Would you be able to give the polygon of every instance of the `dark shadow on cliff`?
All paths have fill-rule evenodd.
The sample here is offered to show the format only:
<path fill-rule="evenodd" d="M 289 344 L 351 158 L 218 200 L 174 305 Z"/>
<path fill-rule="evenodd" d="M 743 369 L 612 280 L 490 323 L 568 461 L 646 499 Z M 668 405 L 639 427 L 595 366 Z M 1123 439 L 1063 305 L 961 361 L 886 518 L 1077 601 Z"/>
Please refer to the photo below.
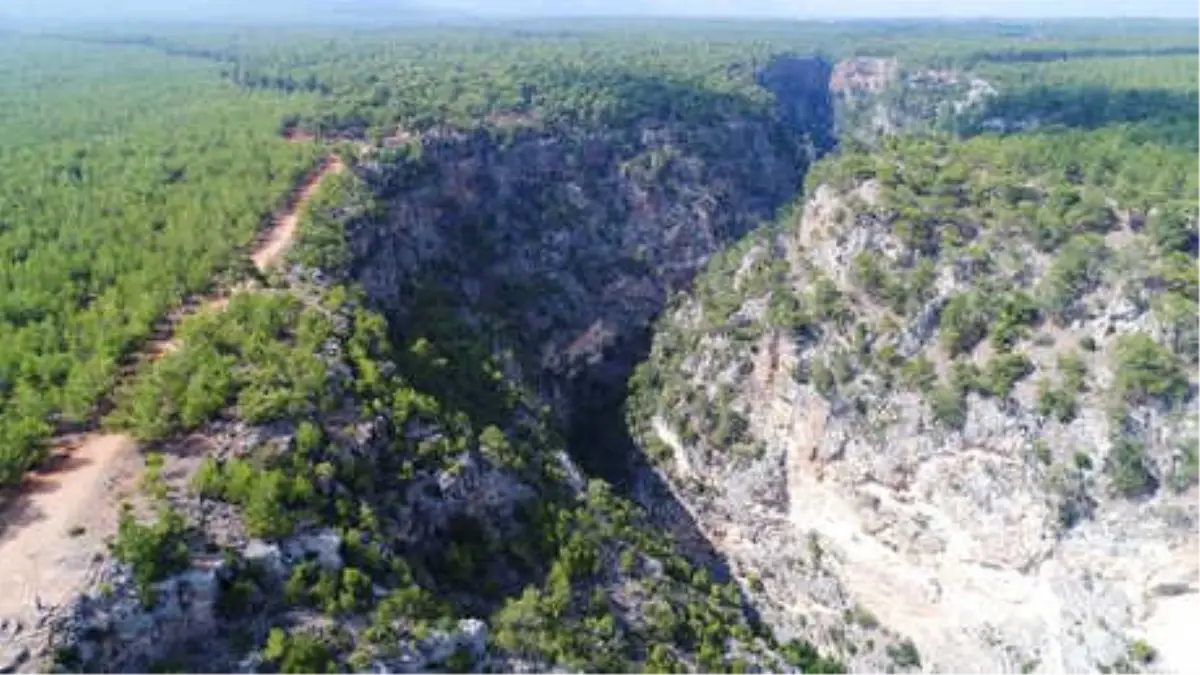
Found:
<path fill-rule="evenodd" d="M 1156 89 L 1120 90 L 1097 86 L 1061 86 L 1057 87 L 1038 87 L 1003 93 L 989 100 L 983 109 L 960 123 L 959 132 L 969 135 L 988 130 L 988 120 L 1002 120 L 1009 124 L 1036 120 L 1038 129 L 1051 130 L 1055 128 L 1092 130 L 1125 125 L 1137 140 L 1194 149 L 1198 146 L 1198 108 L 1200 101 L 1196 92 Z"/>
<path fill-rule="evenodd" d="M 422 337 L 448 348 L 449 368 L 429 367 L 437 360 L 400 358 L 399 366 L 420 389 L 450 392 L 445 399 L 480 423 L 506 427 L 503 410 L 489 404 L 504 395 L 482 364 L 495 347 L 512 347 L 526 384 L 553 404 L 569 454 L 586 475 L 604 479 L 621 495 L 642 506 L 656 525 L 672 535 L 684 555 L 722 582 L 731 579 L 729 565 L 630 436 L 625 414 L 628 377 L 647 355 L 653 335 L 650 327 L 673 290 L 685 289 L 710 255 L 733 244 L 795 198 L 809 164 L 833 145 L 833 112 L 828 89 L 831 65 L 823 59 L 781 54 L 755 73 L 755 83 L 774 94 L 774 105 L 686 82 L 624 72 L 605 80 L 619 101 L 608 120 L 559 118 L 535 126 L 428 135 L 417 161 L 380 167 L 367 176 L 381 201 L 389 203 L 390 221 L 347 233 L 358 256 L 351 264 L 377 308 L 390 318 L 394 342 L 407 348 Z M 385 283 L 372 284 L 372 270 L 386 268 Z M 439 250 L 417 244 L 423 230 Z M 399 260 L 412 269 L 396 275 Z"/>
<path fill-rule="evenodd" d="M 805 133 L 808 138 L 811 162 L 835 146 L 833 101 L 830 92 L 830 81 L 832 74 L 832 63 L 824 58 L 787 53 L 774 56 L 756 74 L 756 83 L 773 94 L 775 114 L 793 131 Z"/>
<path fill-rule="evenodd" d="M 628 377 L 634 367 L 648 355 L 651 338 L 650 331 L 642 331 L 607 349 L 600 363 L 565 383 L 567 398 L 570 402 L 571 412 L 566 441 L 574 459 L 587 474 L 602 478 L 623 494 L 630 495 L 635 488 L 641 451 L 629 433 L 625 418 L 625 402 L 628 395 Z"/>

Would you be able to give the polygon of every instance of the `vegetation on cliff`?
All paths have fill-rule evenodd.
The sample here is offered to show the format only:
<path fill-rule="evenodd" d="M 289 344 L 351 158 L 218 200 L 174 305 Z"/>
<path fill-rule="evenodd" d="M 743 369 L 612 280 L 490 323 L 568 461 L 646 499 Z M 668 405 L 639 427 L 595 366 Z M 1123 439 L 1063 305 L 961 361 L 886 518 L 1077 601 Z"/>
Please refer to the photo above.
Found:
<path fill-rule="evenodd" d="M 728 547 L 764 608 L 775 608 L 778 623 L 799 620 L 794 605 L 851 613 L 862 602 L 912 639 L 885 648 L 892 667 L 991 668 L 1130 669 L 1130 652 L 1147 653 L 1138 617 L 1115 625 L 1106 614 L 1115 603 L 1157 592 L 1149 565 L 1129 575 L 1136 591 L 1091 585 L 1114 565 L 1137 568 L 1144 546 L 1159 546 L 1173 560 L 1191 559 L 1195 510 L 1198 317 L 1195 55 L 979 58 L 972 66 L 948 57 L 936 71 L 871 58 L 838 65 L 834 81 L 864 104 L 860 110 L 895 124 L 891 133 L 849 140 L 808 172 L 805 192 L 791 210 L 712 259 L 687 292 L 674 296 L 656 325 L 651 353 L 631 377 L 627 419 L 641 446 L 713 532 L 777 531 L 787 543 Z M 974 106 L 954 90 L 943 133 L 929 133 L 928 117 L 905 118 L 920 106 L 894 111 L 892 87 L 916 87 L 920 80 L 965 83 L 992 75 Z M 1056 632 L 1057 614 L 1019 615 L 957 580 L 994 573 L 1016 588 L 1071 597 L 1073 629 Z M 881 670 L 859 638 L 856 653 L 840 652 L 852 669 Z M 839 595 L 830 594 L 820 552 L 837 559 Z M 834 649 L 852 621 L 826 627 L 820 647 Z M 967 618 L 979 602 L 988 606 L 976 629 Z M 1048 571 L 1068 592 L 1039 587 Z M 1113 541 L 1138 542 L 1106 559 Z M 956 616 L 941 626 L 924 609 Z M 931 592 L 915 579 L 937 579 Z"/>
<path fill-rule="evenodd" d="M 164 441 L 222 420 L 287 426 L 291 431 L 284 453 L 273 445 L 203 459 L 185 490 L 175 489 L 165 503 L 213 500 L 236 506 L 247 534 L 272 542 L 323 526 L 339 533 L 345 566 L 335 572 L 307 563 L 291 569 L 275 616 L 369 617 L 368 625 L 346 631 L 276 630 L 265 636 L 262 656 L 282 669 L 364 668 L 396 656 L 397 641 L 420 640 L 462 618 L 488 618 L 494 664 L 506 659 L 598 671 L 779 669 L 789 659 L 796 667 L 835 671 L 841 667 L 799 642 L 784 650 L 766 628 L 746 620 L 739 591 L 685 560 L 670 541 L 658 536 L 639 508 L 597 480 L 577 494 L 566 486 L 559 436 L 523 384 L 502 378 L 503 369 L 453 313 L 420 312 L 421 327 L 392 346 L 383 319 L 365 308 L 358 292 L 331 285 L 306 302 L 283 290 L 235 295 L 224 311 L 193 316 L 180 328 L 181 347 L 151 364 L 121 396 L 109 423 L 128 427 L 145 441 Z M 418 538 L 405 537 L 415 490 L 435 476 L 440 481 L 487 466 L 483 479 L 497 486 L 511 483 L 522 497 L 501 510 L 514 510 L 511 522 L 483 514 L 456 513 Z M 314 198 L 295 257 L 304 260 L 329 250 L 327 234 L 373 208 L 369 192 L 352 178 L 331 182 Z M 180 530 L 129 524 L 122 529 L 115 548 L 138 571 L 148 598 L 183 534 Z M 252 575 L 228 587 L 220 603 L 235 615 L 258 607 L 244 599 L 277 592 Z M 371 445 L 353 439 L 363 423 L 374 429 Z M 470 660 L 431 665 L 447 668 L 475 667 Z M 162 522 L 175 522 L 169 505 Z M 436 500 L 421 508 L 442 509 Z"/>
<path fill-rule="evenodd" d="M 1093 132 L 1076 131 L 1003 137 L 981 136 L 965 142 L 935 137 L 897 137 L 872 153 L 849 148 L 813 168 L 807 179 L 810 197 L 821 187 L 851 195 L 839 209 L 829 236 L 844 238 L 855 228 L 877 228 L 900 247 L 892 252 L 870 247 L 856 253 L 847 272 L 848 285 L 833 287 L 814 269 L 807 283 L 798 284 L 784 259 L 769 252 L 775 233 L 792 240 L 799 218 L 790 216 L 717 259 L 696 285 L 703 332 L 748 342 L 770 329 L 784 329 L 806 341 L 828 333 L 846 333 L 851 342 L 797 374 L 827 393 L 869 371 L 886 386 L 911 386 L 929 395 L 935 417 L 949 426 L 962 426 L 967 393 L 1007 398 L 1018 381 L 1032 377 L 1039 381 L 1041 410 L 1065 420 L 1075 415 L 1074 395 L 1085 386 L 1079 358 L 1065 353 L 1055 372 L 1036 369 L 1022 353 L 1042 341 L 1044 332 L 1068 330 L 1116 299 L 1150 310 L 1157 340 L 1137 332 L 1114 345 L 1113 406 L 1157 400 L 1174 406 L 1190 396 L 1187 369 L 1194 369 L 1198 350 L 1196 244 L 1197 175 L 1191 151 L 1141 143 L 1121 129 Z M 689 352 L 680 346 L 697 336 L 671 336 L 683 327 L 673 320 L 659 337 L 663 354 L 645 363 L 637 378 L 637 417 L 668 410 L 689 434 L 707 435 L 725 427 L 711 415 L 692 416 L 678 406 L 680 365 Z M 940 377 L 926 356 L 900 358 L 902 329 L 934 307 L 939 358 L 950 362 Z M 771 309 L 762 320 L 747 321 L 740 312 L 748 300 L 767 295 Z M 937 279 L 954 271 L 959 291 L 935 299 Z M 985 363 L 969 358 L 985 341 L 992 356 Z M 726 433 L 708 436 L 713 447 L 731 447 Z M 874 187 L 871 204 L 854 194 L 865 183 Z M 1094 351 L 1104 336 L 1088 335 L 1084 347 Z M 748 269 L 747 253 L 761 252 Z"/>
<path fill-rule="evenodd" d="M 127 358 L 183 300 L 246 272 L 238 254 L 330 140 L 365 141 L 370 152 L 340 147 L 351 170 L 324 183 L 303 218 L 288 269 L 181 323 L 177 348 L 145 364 L 115 393 L 105 423 L 165 451 L 195 433 L 215 446 L 165 485 L 160 455 L 149 461 L 146 481 L 161 517 L 146 525 L 124 512 L 111 553 L 130 569 L 143 605 L 155 606 L 155 587 L 190 565 L 189 552 L 223 553 L 218 613 L 265 665 L 281 672 L 368 670 L 460 633 L 464 620 L 486 619 L 489 659 L 457 648 L 428 668 L 563 668 L 591 671 L 841 671 L 861 647 L 842 639 L 816 649 L 801 630 L 785 645 L 756 616 L 722 562 L 669 537 L 631 488 L 578 473 L 565 450 L 571 390 L 608 359 L 632 359 L 642 326 L 665 306 L 650 358 L 631 377 L 630 427 L 659 467 L 669 465 L 675 449 L 648 431 L 661 416 L 683 445 L 735 460 L 765 453 L 735 386 L 716 377 L 701 390 L 687 376 L 703 346 L 738 351 L 774 334 L 811 351 L 788 376 L 865 415 L 864 392 L 916 392 L 941 434 L 963 429 L 979 399 L 1010 403 L 1023 395 L 1045 423 L 1071 424 L 1103 395 L 1115 437 L 1101 467 L 1115 493 L 1132 498 L 1195 484 L 1195 452 L 1164 474 L 1133 429 L 1144 410 L 1179 416 L 1194 399 L 1197 341 L 1195 124 L 1194 37 L 1162 26 L 1138 37 L 1047 28 L 1049 37 L 965 23 L 960 41 L 926 25 L 864 26 L 617 31 L 341 32 L 102 34 L 6 43 L 0 50 L 4 174 L 0 218 L 0 343 L 0 483 L 14 483 L 41 458 L 53 429 L 90 420 Z M 871 150 L 847 139 L 829 160 L 809 165 L 832 148 L 828 60 L 795 56 L 812 53 L 897 57 L 912 77 L 988 77 L 1001 94 L 970 104 L 949 134 L 896 135 Z M 804 203 L 819 196 L 838 202 L 828 234 L 839 246 L 871 234 L 833 273 L 794 254 Z M 335 538 L 336 566 L 314 554 L 272 578 L 247 550 L 280 550 L 321 535 Z M 1141 324 L 1114 337 L 1087 329 L 1046 356 L 1046 333 L 1066 334 L 1121 302 Z M 923 659 L 907 641 L 885 647 L 896 668 L 920 668 Z M 586 449 L 613 463 L 631 463 L 603 436 Z M 1088 448 L 1072 448 L 1078 473 L 1092 469 Z M 1063 507 L 1063 520 L 1081 517 L 1083 498 Z M 778 222 L 750 231 L 782 206 Z M 1113 375 L 1098 379 L 1097 352 Z M 806 171 L 804 195 L 786 208 Z M 1031 118 L 1043 128 L 1011 134 Z"/>

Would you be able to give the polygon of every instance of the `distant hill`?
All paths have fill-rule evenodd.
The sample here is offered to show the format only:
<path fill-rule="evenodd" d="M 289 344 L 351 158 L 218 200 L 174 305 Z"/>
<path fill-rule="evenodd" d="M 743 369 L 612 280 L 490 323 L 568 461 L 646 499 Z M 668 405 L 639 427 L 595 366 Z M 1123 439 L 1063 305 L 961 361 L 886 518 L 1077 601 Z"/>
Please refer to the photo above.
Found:
<path fill-rule="evenodd" d="M 304 23 L 337 24 L 370 22 L 374 25 L 470 19 L 471 15 L 465 12 L 437 7 L 434 3 L 404 0 L 265 0 L 253 3 L 239 2 L 235 0 L 185 0 L 168 6 L 148 0 L 120 0 L 102 5 L 74 1 L 43 3 L 30 0 L 16 0 L 0 10 L 0 18 L 9 26 L 31 28 L 82 23 L 109 23 L 182 21 L 212 23 Z"/>

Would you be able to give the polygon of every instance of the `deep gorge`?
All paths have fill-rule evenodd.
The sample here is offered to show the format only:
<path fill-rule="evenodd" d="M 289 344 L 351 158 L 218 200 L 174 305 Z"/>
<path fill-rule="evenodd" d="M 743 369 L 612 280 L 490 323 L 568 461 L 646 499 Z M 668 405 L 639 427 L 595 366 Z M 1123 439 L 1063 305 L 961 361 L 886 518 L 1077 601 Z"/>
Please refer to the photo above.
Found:
<path fill-rule="evenodd" d="M 512 348 L 522 379 L 553 407 L 575 460 L 589 473 L 631 492 L 639 454 L 625 427 L 623 408 L 627 378 L 649 348 L 652 324 L 671 294 L 683 290 L 711 256 L 741 237 L 795 198 L 808 165 L 833 146 L 833 109 L 829 89 L 831 64 L 820 58 L 780 54 L 761 67 L 754 78 L 773 100 L 754 114 L 713 118 L 676 112 L 663 119 L 645 118 L 632 128 L 518 128 L 426 132 L 415 150 L 365 165 L 365 172 L 387 212 L 381 222 L 364 221 L 348 228 L 349 272 L 401 335 L 422 332 L 430 314 L 415 299 L 437 297 L 441 319 L 449 318 L 494 348 Z M 714 94 L 699 89 L 688 93 L 700 110 Z"/>

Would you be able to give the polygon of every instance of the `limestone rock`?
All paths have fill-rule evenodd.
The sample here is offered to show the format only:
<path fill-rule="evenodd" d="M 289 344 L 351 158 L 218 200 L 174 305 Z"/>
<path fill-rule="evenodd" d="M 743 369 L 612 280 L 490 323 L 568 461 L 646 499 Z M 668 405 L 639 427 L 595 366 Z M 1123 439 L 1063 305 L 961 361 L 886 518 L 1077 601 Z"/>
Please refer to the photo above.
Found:
<path fill-rule="evenodd" d="M 1194 482 L 1177 491 L 1164 485 L 1137 500 L 1118 496 L 1104 465 L 1114 446 L 1106 395 L 1114 375 L 1108 346 L 1121 335 L 1151 330 L 1147 303 L 1132 301 L 1118 288 L 1102 285 L 1081 300 L 1077 315 L 1067 327 L 1049 326 L 1025 342 L 1025 353 L 1042 373 L 1055 374 L 1059 355 L 1074 350 L 1085 335 L 1102 342 L 1096 353 L 1083 353 L 1089 379 L 1072 420 L 1060 421 L 1038 413 L 1035 377 L 1020 381 L 1006 400 L 969 394 L 961 430 L 938 425 L 923 394 L 903 386 L 884 387 L 866 367 L 845 374 L 831 393 L 822 394 L 801 375 L 815 362 L 830 363 L 849 343 L 881 338 L 832 325 L 803 338 L 766 328 L 761 321 L 728 322 L 723 330 L 762 335 L 740 344 L 695 322 L 698 302 L 686 302 L 669 312 L 659 333 L 692 348 L 661 378 L 673 382 L 674 399 L 655 394 L 637 429 L 644 447 L 668 447 L 657 465 L 717 550 L 727 557 L 767 621 L 783 636 L 798 635 L 844 657 L 854 671 L 880 671 L 905 662 L 903 639 L 911 639 L 924 670 L 967 672 L 1091 672 L 1125 662 L 1135 638 L 1161 649 L 1162 668 L 1189 667 L 1180 622 L 1197 607 L 1196 524 L 1200 519 Z M 778 237 L 794 283 L 804 292 L 818 273 L 852 296 L 858 321 L 873 326 L 885 313 L 853 285 L 852 262 L 864 251 L 887 261 L 897 255 L 886 217 L 873 211 L 875 188 L 868 183 L 839 193 L 824 185 L 813 192 L 797 228 Z M 938 271 L 931 298 L 905 315 L 888 339 L 905 360 L 925 354 L 944 378 L 949 365 L 938 349 L 939 316 L 948 298 L 971 287 L 971 271 L 952 261 Z M 1166 477 L 1178 469 L 1178 444 L 1197 435 L 1197 409 L 1194 397 L 1182 411 L 1149 405 L 1132 408 L 1120 431 L 1140 444 L 1152 475 Z M 710 416 L 722 409 L 740 411 L 748 423 L 737 444 L 714 442 Z M 1015 273 L 1036 280 L 1047 266 L 1037 253 L 1014 247 Z M 730 316 L 749 316 L 763 296 L 750 294 Z M 724 283 L 743 273 L 735 260 Z M 986 364 L 986 343 L 971 358 Z M 650 359 L 670 363 L 656 350 Z"/>
<path fill-rule="evenodd" d="M 343 562 L 341 555 L 341 538 L 334 530 L 324 530 L 319 532 L 297 536 L 289 539 L 283 544 L 284 556 L 290 561 L 297 561 L 307 558 L 313 558 L 325 569 L 335 571 L 341 569 Z"/>

